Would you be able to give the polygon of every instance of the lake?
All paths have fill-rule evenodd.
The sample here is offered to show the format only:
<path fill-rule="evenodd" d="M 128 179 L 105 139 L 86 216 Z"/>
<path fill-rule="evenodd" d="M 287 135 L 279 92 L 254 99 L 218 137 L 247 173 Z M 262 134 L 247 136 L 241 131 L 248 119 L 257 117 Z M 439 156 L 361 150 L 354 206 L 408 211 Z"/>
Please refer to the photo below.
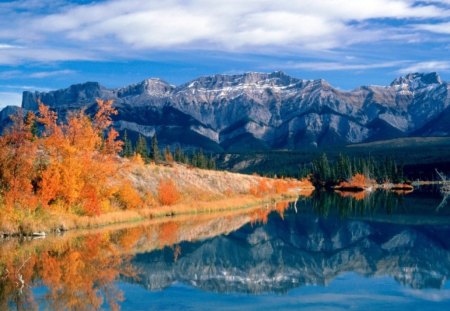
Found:
<path fill-rule="evenodd" d="M 0 310 L 17 309 L 93 310 L 97 309 L 150 310 L 293 310 L 301 308 L 308 310 L 450 310 L 450 206 L 436 189 L 424 188 L 409 194 L 376 192 L 368 196 L 319 192 L 310 197 L 247 210 L 230 211 L 212 215 L 190 215 L 164 219 L 152 219 L 145 223 L 89 231 L 69 232 L 61 236 L 52 236 L 38 240 L 9 239 L 0 242 Z"/>

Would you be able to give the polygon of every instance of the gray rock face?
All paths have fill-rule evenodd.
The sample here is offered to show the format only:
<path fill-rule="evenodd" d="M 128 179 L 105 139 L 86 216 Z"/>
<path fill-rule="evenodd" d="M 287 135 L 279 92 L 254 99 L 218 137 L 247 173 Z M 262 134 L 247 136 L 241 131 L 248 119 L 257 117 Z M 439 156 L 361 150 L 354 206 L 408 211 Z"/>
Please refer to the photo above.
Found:
<path fill-rule="evenodd" d="M 248 73 L 236 75 L 218 75 L 202 77 L 177 87 L 158 79 L 149 79 L 140 83 L 117 89 L 108 89 L 94 82 L 71 86 L 67 89 L 45 93 L 37 92 L 24 92 L 22 107 L 28 110 L 36 110 L 38 99 L 57 110 L 62 111 L 94 105 L 95 98 L 113 99 L 120 113 L 114 122 L 118 129 L 150 136 L 157 131 L 159 140 L 164 144 L 178 143 L 186 147 L 200 147 L 210 150 L 300 149 L 315 146 L 355 143 L 413 135 L 436 136 L 450 136 L 450 125 L 445 121 L 449 119 L 450 103 L 449 84 L 441 80 L 436 73 L 413 73 L 396 79 L 388 86 L 364 86 L 351 91 L 341 91 L 332 87 L 325 80 L 300 80 L 279 72 L 269 73 Z"/>
<path fill-rule="evenodd" d="M 10 125 L 12 121 L 10 117 L 15 114 L 20 110 L 20 108 L 16 106 L 5 106 L 0 112 L 0 133 L 2 133 L 4 129 L 8 127 Z"/>

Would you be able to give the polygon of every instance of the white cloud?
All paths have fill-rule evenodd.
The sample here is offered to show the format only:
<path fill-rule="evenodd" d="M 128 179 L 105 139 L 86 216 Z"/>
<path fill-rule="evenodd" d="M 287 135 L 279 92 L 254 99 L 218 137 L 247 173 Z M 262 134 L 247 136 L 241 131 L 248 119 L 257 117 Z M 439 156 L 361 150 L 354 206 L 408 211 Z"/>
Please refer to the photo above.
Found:
<path fill-rule="evenodd" d="M 35 72 L 28 75 L 27 77 L 32 78 L 43 78 L 59 76 L 68 75 L 76 73 L 76 71 L 72 70 L 58 70 L 54 71 L 47 71 Z"/>
<path fill-rule="evenodd" d="M 10 49 L 15 48 L 20 48 L 20 46 L 12 45 L 10 44 L 0 43 L 0 50 Z"/>
<path fill-rule="evenodd" d="M 364 42 L 389 39 L 397 33 L 384 32 L 371 28 L 370 23 L 359 27 L 354 24 L 379 18 L 408 19 L 442 18 L 450 16 L 450 12 L 432 4 L 416 6 L 413 0 L 319 0 L 312 1 L 272 0 L 230 0 L 226 1 L 212 0 L 161 0 L 157 1 L 137 0 L 122 1 L 116 0 L 97 2 L 85 5 L 63 5 L 59 0 L 56 12 L 48 14 L 40 12 L 44 1 L 28 0 L 30 6 L 39 9 L 37 15 L 30 9 L 25 15 L 12 10 L 21 4 L 17 1 L 0 7 L 4 19 L 0 24 L 0 40 L 27 42 L 30 46 L 16 56 L 15 53 L 1 53 L 0 64 L 15 63 L 21 60 L 44 61 L 49 59 L 60 61 L 71 59 L 93 59 L 96 51 L 107 50 L 115 52 L 127 49 L 145 49 L 190 48 L 194 49 L 247 51 L 256 48 L 274 48 L 294 51 L 303 49 L 324 50 Z M 37 50 L 31 49 L 31 43 L 42 43 L 42 48 Z M 59 48 L 57 43 L 68 43 L 74 48 Z M 45 44 L 55 46 L 55 50 L 47 48 Z M 11 50 L 17 51 L 12 44 Z"/>
<path fill-rule="evenodd" d="M 436 33 L 441 34 L 450 34 L 450 22 L 446 22 L 448 23 L 427 24 L 419 24 L 414 26 L 414 28 L 421 30 L 425 30 L 427 31 Z"/>
<path fill-rule="evenodd" d="M 12 48 L 6 49 L 1 51 L 0 56 L 0 65 L 13 65 L 22 63 L 27 62 L 40 62 L 44 63 L 58 61 L 85 60 L 94 60 L 99 58 L 91 52 L 87 51 L 83 51 L 78 49 L 50 48 L 51 47 L 45 48 L 31 47 L 27 48 Z"/>
<path fill-rule="evenodd" d="M 66 32 L 71 40 L 92 41 L 112 37 L 132 47 L 141 48 L 162 48 L 192 44 L 200 48 L 211 47 L 230 49 L 241 49 L 260 46 L 281 46 L 290 45 L 297 48 L 315 48 L 320 49 L 336 47 L 343 43 L 342 37 L 352 37 L 357 30 L 347 24 L 352 21 L 360 21 L 376 18 L 421 18 L 446 16 L 450 14 L 432 5 L 424 6 L 414 6 L 410 1 L 400 0 L 330 0 L 300 1 L 280 0 L 275 2 L 271 0 L 239 0 L 219 1 L 193 0 L 188 2 L 180 0 L 164 0 L 156 2 L 133 0 L 129 1 L 111 1 L 73 8 L 61 14 L 49 15 L 32 23 L 33 27 L 45 32 Z"/>
<path fill-rule="evenodd" d="M 22 95 L 21 93 L 9 92 L 0 92 L 0 109 L 2 109 L 6 106 L 11 105 L 20 106 L 21 104 L 22 99 Z"/>
<path fill-rule="evenodd" d="M 8 70 L 10 71 L 6 71 L 0 72 L 0 79 L 7 80 L 5 79 L 20 78 L 28 78 L 39 79 L 44 78 L 61 76 L 68 75 L 76 73 L 76 71 L 72 70 L 61 70 L 47 71 L 43 71 L 28 73 L 18 70 Z"/>
<path fill-rule="evenodd" d="M 450 61 L 427 61 L 423 62 L 419 62 L 405 67 L 397 71 L 398 73 L 403 74 L 418 72 L 428 72 L 432 71 L 443 72 L 450 71 Z"/>
<path fill-rule="evenodd" d="M 9 79 L 17 77 L 24 74 L 22 73 L 24 72 L 17 70 L 9 70 L 5 71 L 1 71 L 0 74 L 0 79 Z"/>
<path fill-rule="evenodd" d="M 12 90 L 29 91 L 36 91 L 47 92 L 53 90 L 49 88 L 32 85 L 20 85 L 6 84 L 2 84 L 1 83 L 0 88 Z"/>

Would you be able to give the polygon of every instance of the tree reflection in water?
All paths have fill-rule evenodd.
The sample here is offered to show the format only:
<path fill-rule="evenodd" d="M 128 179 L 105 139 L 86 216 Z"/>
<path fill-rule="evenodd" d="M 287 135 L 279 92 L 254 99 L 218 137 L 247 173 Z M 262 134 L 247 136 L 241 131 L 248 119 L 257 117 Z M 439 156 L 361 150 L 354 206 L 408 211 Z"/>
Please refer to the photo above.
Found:
<path fill-rule="evenodd" d="M 174 263 L 181 255 L 182 250 L 178 242 L 189 241 L 208 238 L 236 230 L 254 219 L 261 209 L 257 207 L 248 210 L 226 212 L 216 215 L 184 216 L 172 219 L 159 219 L 147 224 L 135 225 L 135 227 L 116 230 L 99 230 L 95 233 L 77 233 L 37 240 L 26 240 L 12 239 L 0 241 L 0 310 L 16 309 L 25 310 L 49 309 L 54 310 L 94 310 L 106 308 L 114 310 L 119 309 L 120 303 L 125 297 L 115 284 L 118 279 L 134 282 L 139 281 L 136 270 L 131 264 L 131 259 L 136 253 L 145 252 L 168 248 L 172 251 Z M 275 209 L 280 213 L 289 205 L 285 202 L 264 208 L 266 214 Z M 36 301 L 34 288 L 45 288 L 45 301 Z"/>
<path fill-rule="evenodd" d="M 326 285 L 344 272 L 355 272 L 364 276 L 390 276 L 402 284 L 414 288 L 441 288 L 450 270 L 450 245 L 447 239 L 450 229 L 450 211 L 446 206 L 437 213 L 434 208 L 442 198 L 422 196 L 413 193 L 405 196 L 389 192 L 376 192 L 364 197 L 341 196 L 336 193 L 316 192 L 312 198 L 300 198 L 294 202 L 280 202 L 262 207 L 211 215 L 189 215 L 167 219 L 155 219 L 143 224 L 135 224 L 132 228 L 100 230 L 94 233 L 77 233 L 35 241 L 0 241 L 0 310 L 16 309 L 20 310 L 47 309 L 61 310 L 118 309 L 126 295 L 117 288 L 118 281 L 143 285 L 147 290 L 164 289 L 177 282 L 214 292 L 243 292 L 255 294 L 263 292 L 285 293 L 290 289 L 312 284 Z"/>
<path fill-rule="evenodd" d="M 115 286 L 113 281 L 121 275 L 131 277 L 135 275 L 129 263 L 130 256 L 121 256 L 122 247 L 113 241 L 118 237 L 112 235 L 100 233 L 73 239 L 52 240 L 50 244 L 44 240 L 34 243 L 28 243 L 24 241 L 18 245 L 14 240 L 2 244 L 0 259 L 0 310 L 7 310 L 14 306 L 19 310 L 27 310 L 40 309 L 34 298 L 32 288 L 43 284 L 48 290 L 45 297 L 49 308 L 56 310 L 73 310 L 98 309 L 105 304 L 112 310 L 118 309 L 118 303 L 123 299 L 123 295 Z M 125 236 L 128 233 L 124 231 L 121 235 Z"/>

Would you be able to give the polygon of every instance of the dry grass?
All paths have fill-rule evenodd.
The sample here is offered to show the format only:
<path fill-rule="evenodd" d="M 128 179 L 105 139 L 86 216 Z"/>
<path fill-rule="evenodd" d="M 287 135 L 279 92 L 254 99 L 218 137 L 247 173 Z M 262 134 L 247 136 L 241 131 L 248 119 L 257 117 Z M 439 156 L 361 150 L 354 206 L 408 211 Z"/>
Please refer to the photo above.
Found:
<path fill-rule="evenodd" d="M 252 175 L 237 174 L 224 171 L 214 171 L 192 168 L 177 164 L 166 166 L 152 164 L 144 166 L 143 161 L 122 159 L 119 178 L 126 181 L 127 189 L 121 189 L 118 196 L 112 204 L 113 208 L 109 212 L 96 216 L 82 216 L 62 210 L 44 210 L 39 214 L 21 215 L 20 219 L 9 217 L 0 217 L 0 233 L 23 233 L 27 234 L 39 231 L 47 232 L 62 229 L 94 228 L 114 224 L 136 222 L 151 218 L 187 214 L 212 213 L 220 211 L 239 209 L 265 204 L 289 197 L 296 197 L 300 195 L 310 195 L 314 188 L 308 181 L 288 179 L 284 180 L 278 180 Z M 161 189 L 162 181 L 170 181 L 169 189 Z M 162 197 L 161 192 L 170 194 L 170 201 Z M 176 196 L 171 196 L 176 189 Z"/>

